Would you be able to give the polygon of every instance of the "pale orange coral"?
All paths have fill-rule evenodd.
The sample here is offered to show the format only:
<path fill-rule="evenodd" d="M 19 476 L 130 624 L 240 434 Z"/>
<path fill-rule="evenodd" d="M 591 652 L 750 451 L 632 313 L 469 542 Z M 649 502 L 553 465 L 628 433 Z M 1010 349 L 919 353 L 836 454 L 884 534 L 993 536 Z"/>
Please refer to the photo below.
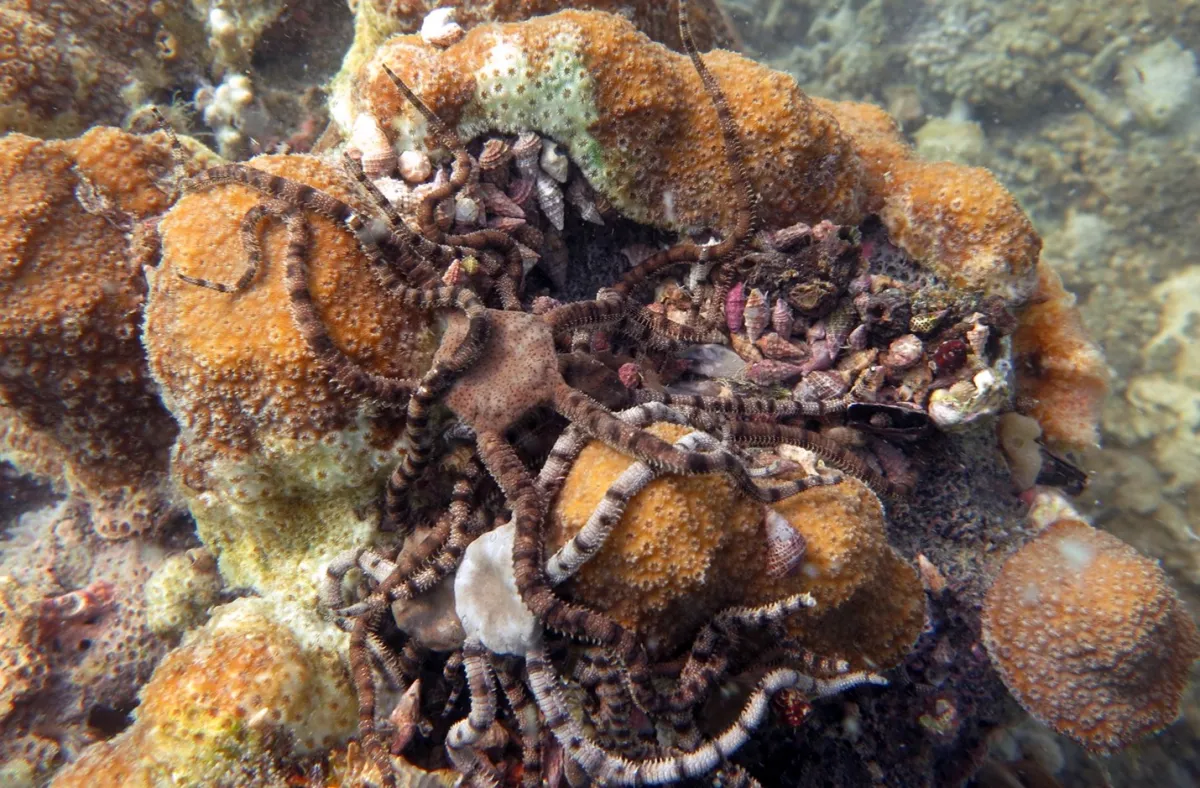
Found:
<path fill-rule="evenodd" d="M 748 602 L 761 605 L 790 593 L 808 592 L 818 603 L 809 616 L 793 617 L 787 629 L 809 648 L 824 656 L 843 659 L 855 667 L 878 669 L 899 663 L 914 644 L 924 625 L 925 594 L 914 568 L 887 543 L 883 507 L 877 496 L 864 483 L 851 478 L 837 485 L 813 488 L 773 506 L 807 542 L 804 563 L 794 575 L 775 581 L 759 571 L 743 578 Z"/>
<path fill-rule="evenodd" d="M 987 170 L 943 162 L 907 160 L 894 163 L 881 217 L 892 241 L 953 285 L 999 295 L 1011 302 L 1022 303 L 1031 295 L 1034 270 L 1040 253 L 1041 239 L 1015 200 Z"/>
<path fill-rule="evenodd" d="M 625 513 L 609 537 L 604 550 L 587 563 L 572 582 L 573 592 L 642 634 L 655 649 L 672 649 L 690 635 L 702 622 L 737 598 L 741 590 L 736 580 L 723 572 L 732 561 L 721 556 L 734 552 L 743 565 L 757 557 L 765 567 L 761 506 L 738 495 L 733 483 L 724 476 L 664 477 L 654 480 L 628 503 Z M 556 549 L 583 526 L 616 478 L 633 463 L 633 459 L 595 441 L 582 451 L 558 498 L 547 540 L 551 550 Z M 690 431 L 685 427 L 663 424 L 650 427 L 649 432 L 671 442 Z"/>
<path fill-rule="evenodd" d="M 854 148 L 864 168 L 867 181 L 867 209 L 873 212 L 881 210 L 888 188 L 894 163 L 912 157 L 912 151 L 897 123 L 887 111 L 875 105 L 850 101 L 836 101 L 814 96 L 811 100 L 820 108 L 834 117 L 841 128 L 850 138 Z"/>
<path fill-rule="evenodd" d="M 893 120 L 883 110 L 866 104 L 815 99 L 820 106 L 833 115 L 851 140 L 867 171 L 870 185 L 869 209 L 879 214 L 888 230 L 890 240 L 952 285 L 999 295 L 1019 304 L 1030 296 L 1042 241 L 1025 213 L 989 171 L 945 162 L 927 162 L 917 159 Z"/>
<path fill-rule="evenodd" d="M 146 316 L 146 344 L 152 369 L 170 409 L 182 425 L 185 481 L 203 489 L 203 481 L 188 475 L 199 468 L 191 463 L 217 454 L 240 459 L 266 441 L 314 439 L 350 425 L 362 404 L 332 385 L 329 371 L 313 356 L 295 324 L 282 274 L 286 233 L 276 221 L 262 224 L 264 263 L 249 290 L 232 297 L 179 280 L 178 273 L 218 281 L 235 282 L 247 263 L 239 230 L 244 213 L 266 198 L 245 186 L 227 185 L 186 195 L 160 223 L 164 261 L 156 274 Z M 353 235 L 326 218 L 310 215 L 309 282 L 313 298 L 335 344 L 374 373 L 413 378 L 427 366 L 436 342 L 427 320 L 406 310 L 377 283 Z M 355 201 L 350 186 L 337 170 L 312 156 L 259 156 L 249 166 L 306 183 L 343 200 Z"/>
<path fill-rule="evenodd" d="M 798 615 L 790 625 L 793 634 L 823 653 L 852 661 L 856 665 L 895 664 L 909 650 L 923 624 L 924 594 L 916 574 L 886 542 L 882 506 L 868 487 L 855 480 L 808 490 L 774 506 L 808 542 L 802 566 L 788 578 L 766 577 L 767 551 L 763 505 L 742 495 L 724 476 L 662 477 L 652 481 L 630 501 L 604 547 L 571 582 L 570 593 L 644 635 L 656 651 L 667 652 L 684 644 L 701 623 L 726 606 L 767 604 L 790 594 L 811 593 L 817 604 L 812 613 Z M 592 443 L 581 453 L 556 502 L 548 542 L 552 551 L 580 529 L 616 479 L 633 461 L 603 444 Z M 671 441 L 689 431 L 673 425 L 654 425 L 649 431 Z"/>
<path fill-rule="evenodd" d="M 283 273 L 287 230 L 275 219 L 259 224 L 264 259 L 249 289 L 237 294 L 222 293 L 180 280 L 179 274 L 223 282 L 237 281 L 247 263 L 240 230 L 245 213 L 268 198 L 242 185 L 226 184 L 188 194 L 160 222 L 163 261 L 154 278 L 145 317 L 147 353 L 164 401 L 182 430 L 171 464 L 204 543 L 217 557 L 226 582 L 289 595 L 315 595 L 316 570 L 347 545 L 361 543 L 373 530 L 372 506 L 395 459 L 400 424 L 375 403 L 335 387 L 329 370 L 312 354 L 293 317 Z M 335 345 L 364 367 L 384 375 L 412 378 L 426 370 L 438 341 L 430 317 L 405 308 L 378 283 L 352 232 L 328 219 L 309 214 L 308 281 L 314 304 Z M 313 157 L 292 155 L 256 157 L 248 166 L 303 182 L 362 208 L 340 170 Z"/>
<path fill-rule="evenodd" d="M 0 452 L 25 471 L 47 476 L 93 505 L 93 520 L 104 535 L 120 536 L 149 528 L 163 504 L 159 487 L 176 426 L 158 401 L 138 337 L 146 286 L 142 266 L 155 261 L 144 223 L 170 206 L 169 188 L 158 181 L 171 173 L 172 159 L 163 134 L 141 137 L 99 127 L 74 141 L 46 142 L 15 134 L 0 140 L 0 355 L 6 360 L 0 374 Z"/>
<path fill-rule="evenodd" d="M 1097 444 L 1100 409 L 1108 389 L 1108 368 L 1098 347 L 1088 337 L 1073 296 L 1066 292 L 1058 275 L 1039 259 L 1041 242 L 1023 211 L 988 171 L 945 162 L 929 163 L 916 159 L 894 122 L 882 110 L 863 103 L 814 100 L 834 116 L 851 138 L 868 174 L 870 210 L 878 212 L 887 226 L 891 240 L 951 283 L 999 295 L 1018 305 L 1024 304 L 1014 338 L 1019 394 L 1030 401 L 1029 413 L 1038 420 L 1047 441 L 1059 448 L 1080 450 Z"/>
<path fill-rule="evenodd" d="M 381 70 L 384 63 L 412 85 L 440 116 L 456 125 L 465 139 L 487 131 L 537 131 L 562 143 L 594 187 L 628 218 L 672 229 L 727 229 L 733 225 L 732 180 L 713 109 L 688 58 L 655 45 L 626 21 L 607 14 L 570 11 L 521 23 L 479 26 L 448 50 L 429 46 L 415 36 L 393 38 L 359 71 L 356 98 L 333 113 L 348 131 L 353 116 L 364 110 L 398 135 L 402 146 L 424 144 L 424 128 Z M 824 220 L 855 225 L 871 212 L 880 214 L 894 242 L 950 284 L 1022 303 L 1032 292 L 1041 240 L 1015 200 L 986 170 L 919 161 L 884 111 L 862 104 L 809 99 L 790 77 L 723 50 L 703 56 L 726 94 L 746 152 L 750 179 L 761 200 L 760 217 L 771 227 Z"/>
<path fill-rule="evenodd" d="M 1193 662 L 1200 656 L 1200 633 L 1159 566 L 1117 538 L 1077 520 L 1058 520 L 1006 561 L 987 596 L 983 612 L 983 636 L 988 652 L 1010 691 L 1032 715 L 1094 751 L 1108 754 L 1168 725 L 1178 716 L 1182 694 Z"/>
<path fill-rule="evenodd" d="M 1013 340 L 1018 372 L 1018 394 L 1029 401 L 1028 411 L 1039 423 L 1048 442 L 1060 448 L 1081 450 L 1097 445 L 1099 438 L 1099 424 L 1103 402 L 1108 391 L 1109 371 L 1100 349 L 1088 336 L 1073 295 L 1066 291 L 1058 274 L 1045 263 L 1038 266 L 1038 286 L 1032 303 L 1022 315 Z"/>
<path fill-rule="evenodd" d="M 833 610 L 816 609 L 812 620 L 797 620 L 789 627 L 809 649 L 826 657 L 843 659 L 856 669 L 880 670 L 900 663 L 912 649 L 925 624 L 925 595 L 920 578 L 908 562 L 894 550 L 886 549 L 881 553 L 878 566 L 865 583 L 858 588 L 850 598 Z"/>

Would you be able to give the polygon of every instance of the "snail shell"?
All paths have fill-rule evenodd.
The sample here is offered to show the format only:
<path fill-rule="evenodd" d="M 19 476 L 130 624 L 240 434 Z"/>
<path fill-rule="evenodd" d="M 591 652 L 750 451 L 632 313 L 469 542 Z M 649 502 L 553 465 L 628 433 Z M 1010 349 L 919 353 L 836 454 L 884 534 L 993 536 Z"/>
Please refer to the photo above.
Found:
<path fill-rule="evenodd" d="M 775 332 L 782 339 L 787 340 L 791 338 L 792 331 L 794 324 L 794 316 L 790 305 L 782 298 L 777 298 L 771 314 L 771 325 Z"/>
<path fill-rule="evenodd" d="M 804 537 L 793 528 L 786 518 L 770 507 L 766 507 L 765 521 L 767 546 L 766 555 L 766 574 L 773 579 L 779 579 L 790 576 L 799 568 L 806 552 L 807 545 Z"/>
<path fill-rule="evenodd" d="M 490 138 L 485 142 L 478 160 L 481 169 L 487 171 L 497 169 L 506 165 L 512 160 L 512 150 L 506 141 L 500 138 Z"/>
<path fill-rule="evenodd" d="M 397 163 L 396 153 L 379 123 L 370 113 L 360 113 L 354 120 L 348 147 L 357 150 L 361 153 L 361 166 L 367 177 L 372 180 L 389 176 L 395 168 Z"/>
<path fill-rule="evenodd" d="M 535 183 L 538 205 L 552 226 L 559 231 L 563 229 L 565 217 L 565 203 L 560 185 L 555 180 L 543 173 L 539 173 Z"/>
<path fill-rule="evenodd" d="M 753 342 L 762 336 L 770 320 L 770 313 L 764 293 L 758 289 L 753 289 L 746 298 L 743 317 L 748 338 Z"/>
<path fill-rule="evenodd" d="M 743 283 L 739 282 L 728 291 L 725 300 L 726 325 L 732 333 L 740 331 L 743 325 L 744 313 L 746 302 L 745 288 Z"/>
<path fill-rule="evenodd" d="M 484 182 L 479 184 L 479 191 L 487 210 L 491 213 L 499 216 L 517 219 L 526 219 L 525 210 L 510 198 L 503 190 L 493 184 Z"/>
<path fill-rule="evenodd" d="M 428 155 L 420 151 L 406 150 L 399 157 L 399 168 L 401 177 L 406 181 L 413 184 L 425 183 L 433 173 L 433 165 Z"/>

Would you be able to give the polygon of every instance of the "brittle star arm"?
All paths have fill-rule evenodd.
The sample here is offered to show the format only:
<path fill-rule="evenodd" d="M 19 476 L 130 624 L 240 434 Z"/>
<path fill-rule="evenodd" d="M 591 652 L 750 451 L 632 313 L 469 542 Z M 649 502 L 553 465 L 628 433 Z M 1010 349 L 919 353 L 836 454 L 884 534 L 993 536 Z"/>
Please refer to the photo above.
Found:
<path fill-rule="evenodd" d="M 522 751 L 522 788 L 539 788 L 542 784 L 542 746 L 541 739 L 542 731 L 537 710 L 513 664 L 505 663 L 494 666 L 496 675 L 520 731 Z"/>
<path fill-rule="evenodd" d="M 502 776 L 496 768 L 480 750 L 479 744 L 496 720 L 496 696 L 495 679 L 487 650 L 478 640 L 468 640 L 463 646 L 463 659 L 470 696 L 470 709 L 467 717 L 452 725 L 446 739 L 446 748 L 448 756 L 457 769 L 470 784 L 499 787 L 502 782 Z"/>
<path fill-rule="evenodd" d="M 531 648 L 526 658 L 530 686 L 548 727 L 569 758 L 577 763 L 594 780 L 605 786 L 665 785 L 708 774 L 725 759 L 735 754 L 761 724 L 769 709 L 769 699 L 778 692 L 791 687 L 819 697 L 835 694 L 862 684 L 886 684 L 885 680 L 875 674 L 865 673 L 848 674 L 833 680 L 816 679 L 789 668 L 776 669 L 763 677 L 733 724 L 715 738 L 690 751 L 663 758 L 634 761 L 606 751 L 589 738 L 571 714 L 557 676 L 547 657 L 544 645 L 538 643 Z"/>
<path fill-rule="evenodd" d="M 647 464 L 656 471 L 687 475 L 722 473 L 731 477 L 743 491 L 753 498 L 768 503 L 782 500 L 811 487 L 836 483 L 840 477 L 811 476 L 771 486 L 757 484 L 741 461 L 729 451 L 706 453 L 681 451 L 659 438 L 626 424 L 593 400 L 562 382 L 555 388 L 552 405 L 557 411 L 592 437 Z"/>
<path fill-rule="evenodd" d="M 478 433 L 477 444 L 484 465 L 503 491 L 514 522 L 513 568 L 518 591 L 524 604 L 546 628 L 580 638 L 611 649 L 626 668 L 635 700 L 643 709 L 652 710 L 657 704 L 656 693 L 652 685 L 647 656 L 635 634 L 607 616 L 561 599 L 554 593 L 545 576 L 544 561 L 544 507 L 532 477 L 512 448 L 499 433 L 484 430 Z"/>

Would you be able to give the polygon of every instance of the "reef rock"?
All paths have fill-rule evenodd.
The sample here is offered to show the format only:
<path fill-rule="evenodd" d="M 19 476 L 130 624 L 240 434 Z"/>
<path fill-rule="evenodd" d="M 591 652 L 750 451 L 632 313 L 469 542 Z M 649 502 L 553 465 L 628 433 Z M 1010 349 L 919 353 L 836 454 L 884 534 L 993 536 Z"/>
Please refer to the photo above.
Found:
<path fill-rule="evenodd" d="M 203 37 L 203 26 L 187 2 L 179 0 L 82 0 L 19 0 L 0 7 L 0 131 L 11 130 L 54 137 L 75 135 L 94 124 L 121 124 L 132 111 L 178 78 L 203 73 L 207 52 L 193 45 Z"/>

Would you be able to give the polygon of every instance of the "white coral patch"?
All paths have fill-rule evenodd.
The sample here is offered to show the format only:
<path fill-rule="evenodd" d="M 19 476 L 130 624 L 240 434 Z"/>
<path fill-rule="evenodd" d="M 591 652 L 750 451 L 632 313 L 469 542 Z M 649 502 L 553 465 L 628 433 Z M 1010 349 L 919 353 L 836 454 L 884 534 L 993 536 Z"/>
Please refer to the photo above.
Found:
<path fill-rule="evenodd" d="M 1084 540 L 1073 538 L 1064 538 L 1059 541 L 1057 548 L 1066 568 L 1075 573 L 1081 573 L 1089 567 L 1097 554 L 1095 548 Z"/>

